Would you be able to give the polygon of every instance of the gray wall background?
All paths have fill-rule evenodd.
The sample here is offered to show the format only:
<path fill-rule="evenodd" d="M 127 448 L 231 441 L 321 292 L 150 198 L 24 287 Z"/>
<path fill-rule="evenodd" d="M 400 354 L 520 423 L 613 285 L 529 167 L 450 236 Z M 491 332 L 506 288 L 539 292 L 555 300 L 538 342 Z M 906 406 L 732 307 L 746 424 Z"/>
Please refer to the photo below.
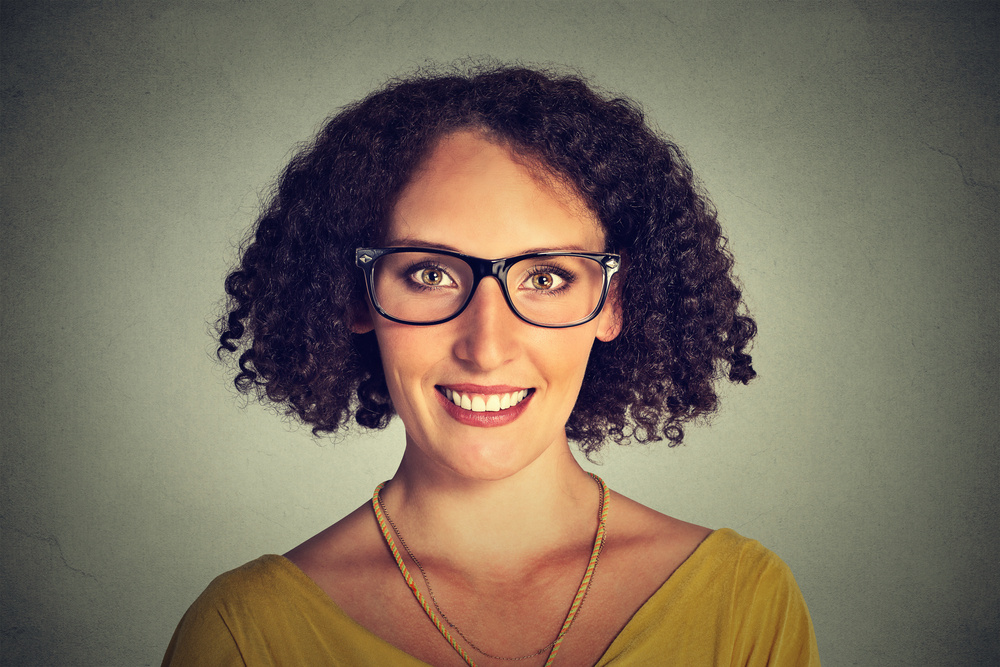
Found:
<path fill-rule="evenodd" d="M 5 0 L 2 7 L 2 373 L 2 663 L 7 664 L 156 665 L 180 615 L 214 575 L 264 553 L 285 551 L 366 500 L 377 482 L 391 475 L 403 444 L 400 427 L 323 442 L 256 405 L 242 410 L 207 333 L 221 300 L 223 276 L 268 184 L 291 153 L 332 110 L 417 65 L 471 55 L 576 65 L 602 86 L 640 99 L 653 122 L 684 146 L 724 219 L 761 335 L 754 354 L 759 380 L 724 392 L 724 406 L 711 428 L 691 428 L 683 448 L 639 447 L 606 452 L 601 474 L 618 490 L 671 515 L 756 537 L 790 563 L 809 603 L 826 665 L 967 665 L 1000 663 L 1000 577 L 998 573 L 998 207 L 1000 12 L 995 2 L 523 2 L 51 1 Z"/>

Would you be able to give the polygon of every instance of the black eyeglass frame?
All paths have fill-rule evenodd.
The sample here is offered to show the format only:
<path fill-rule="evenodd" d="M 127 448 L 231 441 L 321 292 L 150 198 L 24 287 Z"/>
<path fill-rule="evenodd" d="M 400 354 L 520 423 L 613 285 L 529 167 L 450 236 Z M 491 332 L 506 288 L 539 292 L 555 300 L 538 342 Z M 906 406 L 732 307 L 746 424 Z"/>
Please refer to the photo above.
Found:
<path fill-rule="evenodd" d="M 416 326 L 430 326 L 445 323 L 461 315 L 471 302 L 482 279 L 489 277 L 496 277 L 508 307 L 520 319 L 529 324 L 544 328 L 568 328 L 584 324 L 594 319 L 601 311 L 608 295 L 611 279 L 621 266 L 620 254 L 553 251 L 526 254 L 505 258 L 485 259 L 437 248 L 409 247 L 390 247 L 386 248 L 356 248 L 356 264 L 364 273 L 367 292 L 374 307 L 381 316 L 393 322 Z M 389 314 L 381 307 L 375 294 L 373 267 L 381 256 L 404 252 L 421 252 L 434 253 L 456 258 L 465 262 L 472 270 L 473 282 L 465 301 L 457 311 L 449 317 L 429 322 L 415 322 L 399 319 Z M 536 257 L 578 257 L 596 260 L 604 270 L 604 279 L 600 300 L 591 314 L 574 322 L 559 324 L 544 324 L 532 321 L 520 313 L 512 302 L 506 281 L 508 269 L 518 262 Z"/>

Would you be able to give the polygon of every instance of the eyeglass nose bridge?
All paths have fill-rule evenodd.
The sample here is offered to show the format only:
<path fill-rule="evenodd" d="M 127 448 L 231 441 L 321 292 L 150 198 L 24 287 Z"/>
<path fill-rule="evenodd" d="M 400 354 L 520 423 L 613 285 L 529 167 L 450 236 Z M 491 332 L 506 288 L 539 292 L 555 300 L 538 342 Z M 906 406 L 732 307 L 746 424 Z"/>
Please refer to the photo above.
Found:
<path fill-rule="evenodd" d="M 471 303 L 483 278 L 495 278 L 499 284 L 500 289 L 506 303 L 511 312 L 520 319 L 525 319 L 518 311 L 512 301 L 506 281 L 509 267 L 518 258 L 484 259 L 467 256 L 459 257 L 472 269 L 473 281 L 468 294 L 463 304 L 453 317 L 457 317 L 462 314 Z"/>

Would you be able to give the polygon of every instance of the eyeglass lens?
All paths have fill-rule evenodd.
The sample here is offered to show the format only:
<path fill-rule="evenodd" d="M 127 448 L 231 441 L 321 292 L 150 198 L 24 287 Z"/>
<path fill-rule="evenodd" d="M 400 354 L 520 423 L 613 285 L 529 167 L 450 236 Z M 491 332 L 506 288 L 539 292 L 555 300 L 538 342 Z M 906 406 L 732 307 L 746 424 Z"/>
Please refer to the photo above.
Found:
<path fill-rule="evenodd" d="M 468 299 L 474 280 L 472 268 L 460 258 L 426 251 L 385 254 L 377 260 L 373 269 L 375 296 L 382 309 L 393 318 L 414 323 L 427 323 L 449 318 L 460 310 Z M 566 256 L 542 256 L 522 260 L 508 268 L 506 286 L 512 305 L 521 316 L 535 323 L 551 325 L 569 324 L 589 317 L 596 309 L 603 293 L 605 270 L 600 262 L 590 258 Z"/>

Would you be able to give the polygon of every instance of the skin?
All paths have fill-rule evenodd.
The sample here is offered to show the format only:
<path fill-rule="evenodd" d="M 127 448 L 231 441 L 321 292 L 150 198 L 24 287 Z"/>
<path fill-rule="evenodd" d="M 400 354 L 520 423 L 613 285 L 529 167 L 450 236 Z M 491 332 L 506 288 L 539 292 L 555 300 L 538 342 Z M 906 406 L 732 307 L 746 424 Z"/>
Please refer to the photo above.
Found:
<path fill-rule="evenodd" d="M 556 636 L 589 559 L 597 526 L 598 488 L 571 455 L 564 427 L 578 395 L 592 345 L 613 339 L 620 331 L 620 308 L 614 291 L 597 319 L 570 329 L 547 329 L 524 323 L 510 311 L 495 280 L 483 280 L 468 308 L 453 321 L 427 327 L 403 325 L 382 318 L 371 308 L 351 325 L 359 333 L 375 330 L 393 403 L 406 428 L 406 449 L 398 470 L 381 494 L 385 506 L 424 567 L 444 611 L 478 646 L 498 655 L 521 656 L 544 646 Z M 599 252 L 604 248 L 603 230 L 593 213 L 568 186 L 476 132 L 464 131 L 445 136 L 434 147 L 402 193 L 389 222 L 387 246 L 441 247 L 487 259 L 557 249 Z M 403 581 L 367 504 L 287 554 L 353 619 L 390 643 L 433 665 L 465 665 L 428 620 Z M 585 604 L 564 642 L 555 664 L 593 665 L 629 619 L 711 531 L 654 511 L 613 493 L 606 545 Z M 513 413 L 461 413 L 444 399 L 441 388 L 486 394 L 528 388 L 530 397 Z M 507 664 L 470 651 L 478 665 Z M 416 565 L 407 558 L 407 566 L 427 594 Z M 542 665 L 548 652 L 519 664 Z"/>

